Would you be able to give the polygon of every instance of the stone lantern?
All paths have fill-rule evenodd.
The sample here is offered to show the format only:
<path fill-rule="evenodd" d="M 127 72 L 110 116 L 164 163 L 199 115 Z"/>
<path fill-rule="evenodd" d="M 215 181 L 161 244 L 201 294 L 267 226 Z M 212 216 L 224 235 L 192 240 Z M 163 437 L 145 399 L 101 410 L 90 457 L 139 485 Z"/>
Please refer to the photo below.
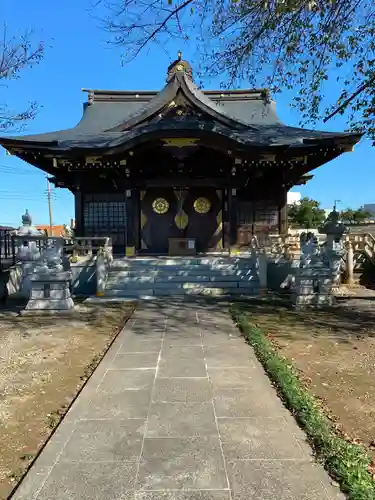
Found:
<path fill-rule="evenodd" d="M 14 235 L 18 237 L 18 241 L 22 242 L 17 249 L 16 260 L 24 262 L 34 261 L 40 258 L 40 254 L 39 250 L 35 241 L 30 241 L 30 237 L 41 237 L 44 235 L 32 225 L 32 219 L 27 209 L 26 208 L 25 214 L 22 215 L 22 224 L 19 228 L 15 230 Z"/>
<path fill-rule="evenodd" d="M 74 309 L 74 304 L 70 291 L 71 271 L 64 271 L 62 262 L 63 244 L 63 239 L 56 241 L 54 246 L 47 249 L 35 266 L 34 271 L 30 276 L 31 287 L 29 300 L 22 314 L 33 313 L 59 313 L 72 312 Z"/>
<path fill-rule="evenodd" d="M 27 209 L 22 216 L 22 225 L 12 233 L 16 238 L 17 251 L 16 254 L 16 262 L 21 264 L 22 278 L 20 292 L 21 296 L 25 298 L 29 298 L 31 284 L 30 283 L 30 276 L 33 272 L 37 262 L 41 256 L 36 240 L 38 238 L 42 238 L 43 234 L 32 225 L 32 219 Z"/>
<path fill-rule="evenodd" d="M 333 290 L 337 291 L 340 285 L 341 272 L 343 261 L 343 257 L 345 253 L 344 244 L 344 235 L 348 232 L 346 227 L 343 223 L 339 221 L 339 214 L 334 207 L 332 212 L 328 216 L 326 222 L 319 229 L 320 234 L 326 234 L 325 256 L 333 273 Z"/>

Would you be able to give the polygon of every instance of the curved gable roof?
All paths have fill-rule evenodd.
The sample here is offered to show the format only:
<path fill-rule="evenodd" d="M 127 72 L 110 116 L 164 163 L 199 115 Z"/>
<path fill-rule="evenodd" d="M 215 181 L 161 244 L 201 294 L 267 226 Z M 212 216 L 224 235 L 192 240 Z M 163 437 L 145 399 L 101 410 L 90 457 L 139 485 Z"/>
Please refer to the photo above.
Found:
<path fill-rule="evenodd" d="M 230 115 L 225 108 L 218 106 L 214 101 L 209 98 L 198 88 L 184 71 L 176 71 L 161 92 L 154 97 L 140 109 L 136 110 L 125 122 L 114 128 L 108 130 L 107 132 L 124 131 L 140 125 L 151 119 L 158 114 L 177 97 L 178 93 L 181 92 L 187 100 L 190 103 L 197 109 L 220 123 L 230 127 L 236 130 L 251 128 L 252 126 Z"/>

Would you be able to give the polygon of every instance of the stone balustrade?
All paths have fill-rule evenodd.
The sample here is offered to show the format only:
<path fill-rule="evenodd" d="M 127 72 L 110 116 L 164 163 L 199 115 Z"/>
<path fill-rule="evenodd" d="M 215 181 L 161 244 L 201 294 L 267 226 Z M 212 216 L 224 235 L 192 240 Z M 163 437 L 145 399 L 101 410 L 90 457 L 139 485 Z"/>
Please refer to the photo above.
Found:
<path fill-rule="evenodd" d="M 108 237 L 79 237 L 67 238 L 32 235 L 33 236 L 27 235 L 27 242 L 34 242 L 36 246 L 41 253 L 45 250 L 53 246 L 63 238 L 63 255 L 70 255 L 77 258 L 87 256 L 96 255 L 100 248 L 106 248 L 108 252 L 112 253 L 112 240 Z M 24 244 L 25 236 L 14 235 L 13 238 L 15 249 L 21 248 Z M 16 264 L 17 259 L 16 254 L 14 258 Z"/>

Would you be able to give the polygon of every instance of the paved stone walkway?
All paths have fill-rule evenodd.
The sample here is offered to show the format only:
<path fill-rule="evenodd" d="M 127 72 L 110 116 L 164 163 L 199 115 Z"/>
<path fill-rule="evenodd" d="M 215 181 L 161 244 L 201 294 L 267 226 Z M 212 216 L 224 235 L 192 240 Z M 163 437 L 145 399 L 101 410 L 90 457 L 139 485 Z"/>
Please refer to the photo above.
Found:
<path fill-rule="evenodd" d="M 336 500 L 342 497 L 323 469 L 314 462 L 303 434 L 281 403 L 250 348 L 240 336 L 231 321 L 225 306 L 211 303 L 170 301 L 142 303 L 127 327 L 120 334 L 15 494 L 14 500 L 272 500 Z"/>

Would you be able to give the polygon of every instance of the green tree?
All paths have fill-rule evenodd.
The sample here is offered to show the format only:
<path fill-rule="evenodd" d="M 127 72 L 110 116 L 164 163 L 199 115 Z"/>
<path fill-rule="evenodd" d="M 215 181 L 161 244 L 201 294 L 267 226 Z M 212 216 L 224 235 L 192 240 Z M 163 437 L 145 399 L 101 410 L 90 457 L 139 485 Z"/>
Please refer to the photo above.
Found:
<path fill-rule="evenodd" d="M 340 214 L 342 220 L 351 224 L 357 224 L 362 223 L 367 219 L 371 218 L 372 216 L 370 212 L 366 211 L 363 207 L 359 207 L 359 208 L 354 210 L 350 208 L 343 210 Z"/>
<path fill-rule="evenodd" d="M 296 226 L 300 228 L 309 229 L 317 228 L 326 220 L 325 211 L 320 208 L 320 203 L 314 200 L 307 197 L 301 199 L 300 204 L 295 204 L 288 207 L 288 216 L 290 224 Z"/>
<path fill-rule="evenodd" d="M 354 213 L 354 219 L 355 223 L 362 223 L 367 219 L 371 218 L 372 217 L 370 212 L 366 211 L 363 207 L 359 207 Z"/>
<path fill-rule="evenodd" d="M 135 57 L 151 42 L 155 42 L 164 49 L 170 40 L 195 43 L 200 63 L 200 74 L 206 76 L 225 76 L 226 84 L 232 86 L 245 81 L 249 87 L 268 87 L 272 93 L 288 90 L 293 92 L 293 105 L 299 110 L 302 124 L 313 123 L 336 112 L 347 113 L 347 120 L 352 130 L 364 130 L 375 140 L 375 2 L 370 0 L 152 0 L 99 0 L 95 2 L 96 8 L 106 7 L 105 14 L 101 15 L 114 44 L 124 48 L 123 61 L 128 61 Z M 327 80 L 334 83 L 335 92 L 326 92 Z"/>
<path fill-rule="evenodd" d="M 355 218 L 354 213 L 355 215 L 355 210 L 354 210 L 350 208 L 346 208 L 346 209 L 340 212 L 340 218 L 345 222 L 347 222 L 351 224 L 353 223 Z"/>

